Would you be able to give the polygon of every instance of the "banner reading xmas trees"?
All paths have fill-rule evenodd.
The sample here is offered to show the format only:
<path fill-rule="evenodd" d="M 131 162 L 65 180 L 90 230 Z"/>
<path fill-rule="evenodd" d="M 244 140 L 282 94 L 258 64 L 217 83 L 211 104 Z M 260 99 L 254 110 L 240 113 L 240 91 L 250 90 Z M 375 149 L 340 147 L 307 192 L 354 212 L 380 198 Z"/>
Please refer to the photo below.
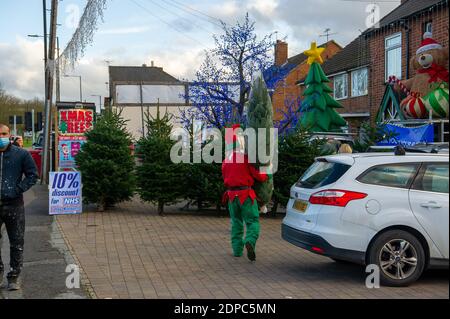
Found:
<path fill-rule="evenodd" d="M 76 170 L 75 158 L 82 146 L 86 141 L 85 133 L 93 128 L 95 121 L 95 104 L 91 103 L 66 103 L 62 102 L 57 104 L 57 113 L 58 133 L 57 131 L 58 166 L 59 170 Z"/>

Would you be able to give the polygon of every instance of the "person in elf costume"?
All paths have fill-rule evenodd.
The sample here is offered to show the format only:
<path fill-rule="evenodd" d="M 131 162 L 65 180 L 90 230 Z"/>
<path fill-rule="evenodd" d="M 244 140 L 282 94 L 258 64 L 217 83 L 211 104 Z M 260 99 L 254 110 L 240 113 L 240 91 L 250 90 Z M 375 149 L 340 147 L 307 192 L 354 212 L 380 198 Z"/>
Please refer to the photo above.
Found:
<path fill-rule="evenodd" d="M 256 257 L 255 251 L 256 243 L 260 233 L 259 212 L 257 201 L 256 194 L 252 187 L 255 181 L 265 182 L 268 178 L 267 174 L 256 169 L 249 161 L 248 157 L 245 153 L 245 140 L 243 135 L 238 133 L 241 125 L 237 124 L 226 130 L 225 143 L 226 141 L 225 158 L 222 165 L 222 173 L 226 191 L 223 197 L 223 202 L 228 205 L 231 218 L 231 240 L 234 257 L 242 257 L 244 245 L 247 251 L 247 256 L 250 261 L 255 261 Z M 244 223 L 246 227 L 245 241 L 244 238 Z"/>

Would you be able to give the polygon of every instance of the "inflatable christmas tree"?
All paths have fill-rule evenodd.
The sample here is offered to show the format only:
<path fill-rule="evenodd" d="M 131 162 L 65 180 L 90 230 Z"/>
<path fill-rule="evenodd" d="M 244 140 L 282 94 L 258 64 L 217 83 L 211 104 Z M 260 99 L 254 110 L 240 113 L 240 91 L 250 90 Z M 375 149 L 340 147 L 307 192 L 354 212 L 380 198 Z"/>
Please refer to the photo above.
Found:
<path fill-rule="evenodd" d="M 255 79 L 252 85 L 250 97 L 247 107 L 248 127 L 252 128 L 256 131 L 257 138 L 256 142 L 258 147 L 266 147 L 264 154 L 270 155 L 270 143 L 273 126 L 273 110 L 270 96 L 265 81 L 260 73 Z M 258 198 L 258 202 L 260 206 L 266 206 L 271 200 L 274 188 L 273 184 L 273 180 L 270 175 L 269 178 L 265 183 L 255 182 L 254 189 Z M 265 129 L 266 138 L 265 141 L 265 145 L 260 145 L 258 138 L 258 129 L 262 128 Z M 256 158 L 257 162 L 255 166 L 258 167 L 268 166 L 272 163 L 259 158 L 258 148 L 256 148 L 257 155 Z"/>
<path fill-rule="evenodd" d="M 315 42 L 313 42 L 310 50 L 303 52 L 308 58 L 308 62 L 310 69 L 305 81 L 306 89 L 304 93 L 304 99 L 301 110 L 302 112 L 301 126 L 311 132 L 339 132 L 343 126 L 347 125 L 346 121 L 336 112 L 335 108 L 342 108 L 341 104 L 331 97 L 332 90 L 328 84 L 330 81 L 326 76 L 321 67 L 323 61 L 321 54 L 325 48 L 318 48 Z"/>

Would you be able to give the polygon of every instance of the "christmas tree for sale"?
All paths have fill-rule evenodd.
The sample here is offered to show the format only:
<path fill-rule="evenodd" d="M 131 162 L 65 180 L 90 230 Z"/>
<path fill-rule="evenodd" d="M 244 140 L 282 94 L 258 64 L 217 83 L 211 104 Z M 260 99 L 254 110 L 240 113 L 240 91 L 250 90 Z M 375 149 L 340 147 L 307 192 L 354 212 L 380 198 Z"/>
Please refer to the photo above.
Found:
<path fill-rule="evenodd" d="M 86 133 L 87 141 L 82 147 L 75 159 L 79 170 L 82 174 L 83 184 L 83 194 L 85 202 L 90 203 L 96 203 L 100 212 L 117 203 L 129 200 L 132 198 L 135 189 L 134 160 L 129 148 L 132 143 L 130 134 L 125 130 L 126 122 L 121 118 L 120 113 L 110 112 L 106 112 L 96 123 L 95 127 Z"/>
<path fill-rule="evenodd" d="M 306 89 L 303 95 L 304 99 L 301 110 L 302 112 L 301 126 L 311 132 L 338 132 L 342 131 L 342 127 L 347 125 L 346 121 L 341 117 L 335 109 L 342 108 L 341 104 L 331 97 L 332 90 L 328 84 L 330 81 L 326 76 L 321 66 L 323 62 L 321 55 L 325 48 L 317 48 L 316 43 L 312 43 L 311 49 L 304 52 L 305 55 L 308 56 L 308 62 L 310 69 L 305 81 Z"/>
<path fill-rule="evenodd" d="M 260 73 L 255 79 L 252 85 L 249 102 L 247 104 L 247 113 L 248 127 L 254 129 L 256 134 L 256 161 L 255 166 L 258 168 L 270 166 L 272 163 L 272 158 L 268 161 L 264 158 L 259 158 L 260 152 L 259 148 L 263 147 L 262 153 L 267 155 L 272 154 L 271 149 L 275 145 L 271 145 L 271 140 L 274 141 L 273 132 L 273 110 L 270 96 L 265 81 Z M 255 181 L 254 189 L 258 198 L 258 202 L 260 206 L 265 206 L 270 203 L 274 188 L 272 175 L 266 182 L 262 183 Z M 259 141 L 258 132 L 259 129 L 265 129 L 265 143 Z M 252 149 L 251 145 L 248 145 L 247 149 L 250 150 Z"/>
<path fill-rule="evenodd" d="M 280 136 L 279 142 L 278 159 L 278 168 L 276 176 L 276 181 L 273 198 L 274 204 L 272 212 L 276 213 L 277 207 L 279 204 L 284 205 L 288 202 L 290 195 L 290 188 L 298 181 L 298 177 L 303 175 L 304 172 L 313 164 L 316 157 L 321 155 L 321 149 L 324 142 L 321 140 L 310 141 L 310 135 L 304 130 L 298 127 L 294 130 L 292 130 L 287 134 Z"/>
<path fill-rule="evenodd" d="M 167 112 L 161 118 L 158 106 L 157 116 L 154 117 L 147 113 L 146 119 L 147 135 L 138 142 L 138 154 L 141 164 L 137 168 L 137 178 L 138 192 L 142 200 L 153 203 L 157 205 L 159 214 L 163 214 L 165 205 L 174 203 L 183 196 L 183 181 L 185 177 L 184 168 L 182 164 L 175 164 L 171 161 L 170 154 L 171 149 L 175 142 L 171 140 L 170 135 L 172 130 L 171 117 Z"/>
<path fill-rule="evenodd" d="M 215 207 L 217 212 L 219 213 L 222 206 L 222 196 L 225 191 L 225 187 L 222 178 L 222 166 L 221 161 L 218 163 L 214 162 L 209 164 L 203 161 L 200 163 L 191 164 L 193 163 L 184 164 L 185 170 L 185 175 L 183 180 L 184 186 L 184 198 L 189 200 L 189 204 L 196 204 L 199 211 L 209 207 Z M 202 141 L 201 145 L 197 145 L 194 152 L 194 147 L 193 142 L 190 146 L 191 159 L 199 155 L 194 153 L 199 151 L 200 154 L 207 154 L 214 157 L 216 151 L 213 143 L 215 143 L 211 137 Z M 196 134 L 194 131 L 194 125 L 191 125 L 189 131 L 190 141 L 197 141 L 200 134 L 201 135 L 205 126 L 196 129 Z M 220 153 L 223 155 L 222 148 Z"/>

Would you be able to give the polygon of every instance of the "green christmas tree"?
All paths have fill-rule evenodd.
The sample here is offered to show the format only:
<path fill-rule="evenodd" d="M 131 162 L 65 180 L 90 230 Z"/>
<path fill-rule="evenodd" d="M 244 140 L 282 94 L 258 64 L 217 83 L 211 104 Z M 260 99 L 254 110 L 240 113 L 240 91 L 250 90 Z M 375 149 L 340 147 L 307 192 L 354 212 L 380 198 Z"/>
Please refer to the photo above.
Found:
<path fill-rule="evenodd" d="M 255 131 L 257 136 L 256 145 L 256 156 L 257 162 L 255 166 L 259 168 L 265 166 L 269 166 L 271 161 L 267 162 L 263 159 L 259 158 L 259 154 L 258 147 L 265 147 L 265 154 L 270 154 L 270 144 L 273 125 L 273 110 L 270 96 L 265 81 L 260 73 L 256 78 L 252 85 L 250 98 L 247 104 L 248 127 L 253 128 Z M 271 200 L 274 186 L 272 176 L 270 176 L 269 180 L 263 183 L 255 182 L 254 189 L 257 195 L 260 206 L 267 205 Z M 266 137 L 266 144 L 261 146 L 258 138 L 258 129 L 261 128 L 265 129 Z"/>
<path fill-rule="evenodd" d="M 185 170 L 182 164 L 175 164 L 171 161 L 170 154 L 171 149 L 175 143 L 170 137 L 172 126 L 170 122 L 172 117 L 166 112 L 161 118 L 160 113 L 159 106 L 156 118 L 147 113 L 146 117 L 147 135 L 138 142 L 139 154 L 141 165 L 137 167 L 137 178 L 138 192 L 142 200 L 153 203 L 157 205 L 159 214 L 163 214 L 165 205 L 172 204 L 183 197 L 183 181 L 185 177 Z"/>
<path fill-rule="evenodd" d="M 190 204 L 196 204 L 199 211 L 207 207 L 215 207 L 217 212 L 219 213 L 222 205 L 222 196 L 225 191 L 225 187 L 222 178 L 222 163 L 205 163 L 203 160 L 201 163 L 191 164 L 193 163 L 184 164 L 186 174 L 183 180 L 184 184 L 184 197 L 190 201 Z M 210 139 L 203 142 L 200 149 L 201 154 L 207 152 L 206 147 L 214 142 Z M 194 139 L 193 125 L 191 125 L 190 132 L 190 140 L 193 141 Z M 194 158 L 194 148 L 192 143 L 190 146 L 191 158 Z M 208 154 L 214 156 L 213 151 Z M 223 157 L 223 150 L 221 153 Z"/>
<path fill-rule="evenodd" d="M 324 62 L 320 56 L 324 49 L 318 48 L 313 42 L 311 49 L 304 52 L 308 57 L 308 64 L 310 64 L 310 69 L 305 81 L 306 89 L 303 95 L 305 98 L 302 105 L 302 113 L 301 126 L 311 132 L 339 132 L 343 126 L 347 125 L 346 121 L 336 112 L 336 108 L 344 107 L 329 94 L 333 92 L 328 84 L 330 81 L 326 76 L 320 64 Z"/>
<path fill-rule="evenodd" d="M 290 189 L 298 180 L 314 161 L 316 157 L 321 155 L 321 147 L 324 141 L 318 140 L 311 142 L 309 141 L 310 136 L 305 130 L 298 128 L 287 135 L 281 136 L 279 140 L 278 163 L 278 168 L 276 176 L 276 182 L 274 192 L 274 205 L 272 209 L 272 213 L 276 213 L 279 204 L 286 205 L 290 196 Z"/>
<path fill-rule="evenodd" d="M 82 173 L 83 187 L 83 195 L 85 202 L 98 204 L 98 209 L 102 211 L 111 206 L 117 203 L 129 200 L 132 198 L 135 189 L 134 160 L 129 148 L 132 143 L 130 134 L 125 130 L 126 121 L 121 118 L 120 113 L 110 111 L 101 116 L 93 129 L 86 133 L 87 141 L 82 147 L 76 158 L 76 163 L 80 172 Z"/>

